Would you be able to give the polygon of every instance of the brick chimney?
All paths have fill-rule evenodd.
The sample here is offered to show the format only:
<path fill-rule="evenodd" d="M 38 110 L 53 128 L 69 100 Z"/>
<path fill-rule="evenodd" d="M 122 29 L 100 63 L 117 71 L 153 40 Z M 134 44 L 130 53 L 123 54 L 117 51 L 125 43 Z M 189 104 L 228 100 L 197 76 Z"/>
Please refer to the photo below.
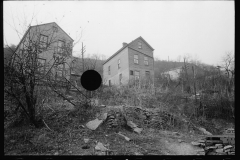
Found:
<path fill-rule="evenodd" d="M 123 42 L 123 46 L 124 48 L 127 44 L 128 43 Z"/>

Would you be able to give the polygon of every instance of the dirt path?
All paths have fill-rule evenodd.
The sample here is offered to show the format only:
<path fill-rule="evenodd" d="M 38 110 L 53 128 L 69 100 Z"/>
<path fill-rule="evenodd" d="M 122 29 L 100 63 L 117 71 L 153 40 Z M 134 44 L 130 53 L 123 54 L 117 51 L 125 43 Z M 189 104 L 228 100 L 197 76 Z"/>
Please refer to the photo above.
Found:
<path fill-rule="evenodd" d="M 174 143 L 176 142 L 172 143 L 166 142 L 165 144 L 167 148 L 172 154 L 177 155 L 197 155 L 198 153 L 198 152 L 197 148 L 196 148 L 190 144 L 188 143 Z"/>

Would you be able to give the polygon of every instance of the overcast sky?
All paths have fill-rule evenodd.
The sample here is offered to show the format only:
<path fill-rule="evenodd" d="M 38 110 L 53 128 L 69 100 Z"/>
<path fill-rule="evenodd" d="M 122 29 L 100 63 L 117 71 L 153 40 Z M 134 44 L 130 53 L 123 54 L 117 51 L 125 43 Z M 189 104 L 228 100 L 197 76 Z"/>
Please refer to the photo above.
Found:
<path fill-rule="evenodd" d="M 20 38 L 23 36 L 20 33 L 24 32 L 31 21 L 32 15 L 35 15 L 31 25 L 53 22 L 55 22 L 76 41 L 77 41 L 82 30 L 83 35 L 79 43 L 73 48 L 74 56 L 79 55 L 81 48 L 81 41 L 86 45 L 86 53 L 104 55 L 108 58 L 122 47 L 123 42 L 130 42 L 141 35 L 154 49 L 154 57 L 163 60 L 167 60 L 169 55 L 169 60 L 177 60 L 179 55 L 183 56 L 187 54 L 205 63 L 215 65 L 220 63 L 225 52 L 230 51 L 234 52 L 235 24 L 235 18 L 234 1 L 140 1 L 100 1 L 96 2 L 82 1 L 44 1 L 40 2 L 22 1 L 17 1 L 9 2 L 3 1 L 4 27 L 4 42 L 10 44 L 18 44 L 20 40 L 14 28 L 19 31 Z"/>

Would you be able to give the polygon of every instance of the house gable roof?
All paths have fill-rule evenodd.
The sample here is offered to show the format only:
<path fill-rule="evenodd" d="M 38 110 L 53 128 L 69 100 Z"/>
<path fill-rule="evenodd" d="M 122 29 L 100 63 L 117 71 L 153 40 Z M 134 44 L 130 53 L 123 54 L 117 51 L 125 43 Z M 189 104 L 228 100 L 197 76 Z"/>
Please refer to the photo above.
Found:
<path fill-rule="evenodd" d="M 131 42 L 124 46 L 111 56 L 103 63 L 103 65 L 113 58 L 114 57 L 124 49 L 127 47 L 129 47 L 129 45 L 130 45 L 137 40 L 140 39 L 145 43 L 153 50 L 154 50 L 141 36 L 137 38 Z"/>
<path fill-rule="evenodd" d="M 44 25 L 54 24 L 64 32 L 72 41 L 74 41 L 61 27 L 55 22 L 49 22 L 51 23 L 47 23 L 38 25 L 30 26 L 32 27 L 36 27 Z"/>

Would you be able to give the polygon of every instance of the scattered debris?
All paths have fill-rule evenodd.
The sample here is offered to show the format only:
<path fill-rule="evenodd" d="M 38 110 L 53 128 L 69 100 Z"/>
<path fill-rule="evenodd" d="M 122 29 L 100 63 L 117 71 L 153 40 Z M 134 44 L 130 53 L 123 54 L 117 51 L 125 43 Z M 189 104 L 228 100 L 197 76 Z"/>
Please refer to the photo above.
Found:
<path fill-rule="evenodd" d="M 136 152 L 135 151 L 134 155 L 144 155 L 142 153 Z"/>
<path fill-rule="evenodd" d="M 223 144 L 216 144 L 214 145 L 218 148 L 223 148 Z"/>
<path fill-rule="evenodd" d="M 133 131 L 134 131 L 140 134 L 141 133 L 143 129 L 142 128 L 138 128 L 136 124 L 131 121 L 127 121 L 127 125 L 133 129 Z"/>
<path fill-rule="evenodd" d="M 183 140 L 179 139 L 178 140 L 179 143 L 185 142 Z"/>
<path fill-rule="evenodd" d="M 130 141 L 130 138 L 129 138 L 125 136 L 119 132 L 118 135 L 119 135 L 125 138 L 125 140 Z"/>
<path fill-rule="evenodd" d="M 103 121 L 104 120 L 99 120 L 97 117 L 95 120 L 89 121 L 86 125 L 89 129 L 94 130 L 97 128 L 98 128 L 98 127 Z"/>
<path fill-rule="evenodd" d="M 84 138 L 84 142 L 87 143 L 89 142 L 89 138 Z"/>
<path fill-rule="evenodd" d="M 108 150 L 101 142 L 98 142 L 96 146 L 95 145 L 95 150 L 96 150 L 99 151 L 97 150 L 104 152 Z"/>
<path fill-rule="evenodd" d="M 143 129 L 141 128 L 135 127 L 137 128 L 133 128 L 135 129 L 133 130 L 139 134 L 141 133 Z"/>
<path fill-rule="evenodd" d="M 103 121 L 107 119 L 108 113 L 107 112 L 102 114 L 98 117 L 99 120 L 103 120 Z"/>
<path fill-rule="evenodd" d="M 173 132 L 173 135 L 179 136 L 181 135 L 177 132 Z"/>
<path fill-rule="evenodd" d="M 198 129 L 204 133 L 206 135 L 212 135 L 210 132 L 206 131 L 206 129 L 199 127 Z"/>
<path fill-rule="evenodd" d="M 195 146 L 200 146 L 201 144 L 197 142 L 192 141 L 191 144 Z"/>
<path fill-rule="evenodd" d="M 234 147 L 230 145 L 228 145 L 224 147 L 224 150 L 230 149 Z"/>
<path fill-rule="evenodd" d="M 59 153 L 57 152 L 55 152 L 54 155 L 59 155 Z"/>

